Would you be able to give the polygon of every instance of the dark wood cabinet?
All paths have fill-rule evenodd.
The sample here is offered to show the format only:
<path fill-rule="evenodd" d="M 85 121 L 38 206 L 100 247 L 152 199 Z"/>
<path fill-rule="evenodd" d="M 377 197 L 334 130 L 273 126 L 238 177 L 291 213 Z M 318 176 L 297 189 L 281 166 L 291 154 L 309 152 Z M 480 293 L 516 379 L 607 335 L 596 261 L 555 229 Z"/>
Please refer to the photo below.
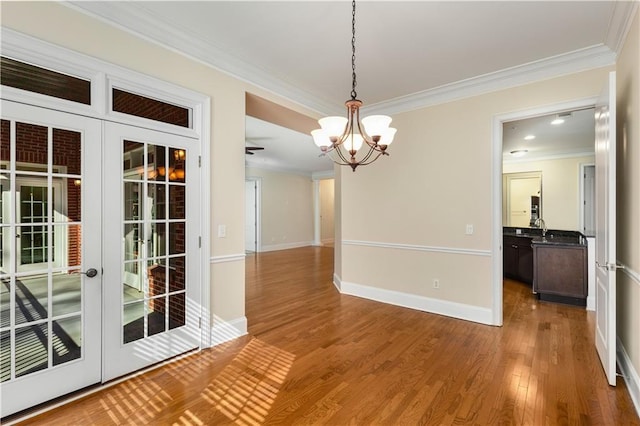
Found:
<path fill-rule="evenodd" d="M 533 244 L 533 252 L 535 268 L 534 273 L 534 292 L 538 293 L 541 299 L 581 305 L 586 303 L 587 291 L 587 245 L 569 245 Z"/>
<path fill-rule="evenodd" d="M 520 237 L 509 235 L 503 235 L 503 276 L 520 281 L 531 285 L 533 281 L 533 253 L 531 245 L 533 239 L 529 237 Z"/>

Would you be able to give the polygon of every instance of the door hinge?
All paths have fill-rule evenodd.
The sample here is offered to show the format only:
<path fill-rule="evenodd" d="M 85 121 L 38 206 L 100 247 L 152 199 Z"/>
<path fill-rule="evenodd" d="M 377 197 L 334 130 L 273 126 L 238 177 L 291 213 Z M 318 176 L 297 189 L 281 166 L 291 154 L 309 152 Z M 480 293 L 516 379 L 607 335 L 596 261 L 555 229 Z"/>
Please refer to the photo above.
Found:
<path fill-rule="evenodd" d="M 201 167 L 202 165 L 202 157 L 200 156 L 198 156 L 198 167 Z"/>
<path fill-rule="evenodd" d="M 201 328 L 202 326 L 202 319 L 200 316 L 198 319 L 198 328 Z"/>
<path fill-rule="evenodd" d="M 200 235 L 198 238 L 198 245 L 200 249 L 202 246 L 202 238 Z"/>

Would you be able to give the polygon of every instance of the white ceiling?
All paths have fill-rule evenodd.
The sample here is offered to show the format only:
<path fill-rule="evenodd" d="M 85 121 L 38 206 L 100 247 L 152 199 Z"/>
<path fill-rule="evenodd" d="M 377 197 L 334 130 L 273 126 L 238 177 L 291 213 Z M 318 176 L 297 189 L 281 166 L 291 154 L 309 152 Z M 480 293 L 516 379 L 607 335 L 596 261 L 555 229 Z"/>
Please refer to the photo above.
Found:
<path fill-rule="evenodd" d="M 528 161 L 552 158 L 586 155 L 593 155 L 595 151 L 595 129 L 594 108 L 560 113 L 565 123 L 555 125 L 550 123 L 557 118 L 559 114 L 554 114 L 503 123 L 503 161 Z M 515 150 L 527 150 L 528 152 L 522 157 L 515 158 L 509 153 Z M 533 140 L 524 140 L 527 135 L 535 136 Z"/>
<path fill-rule="evenodd" d="M 247 116 L 245 121 L 246 129 L 246 146 L 261 147 L 266 149 L 253 151 L 253 155 L 246 155 L 246 166 L 275 170 L 280 170 L 302 174 L 320 174 L 333 169 L 333 164 L 327 156 L 319 156 L 320 152 L 313 142 L 311 136 L 252 117 Z"/>
<path fill-rule="evenodd" d="M 461 95 L 455 90 L 490 90 L 505 84 L 518 84 L 555 75 L 613 63 L 632 12 L 632 1 L 358 1 L 356 17 L 356 62 L 358 98 L 365 102 L 365 110 L 390 114 L 435 102 L 445 96 Z M 165 1 L 97 2 L 73 2 L 72 7 L 99 17 L 213 66 L 324 114 L 343 114 L 343 103 L 350 97 L 351 83 L 351 1 Z M 248 133 L 255 135 L 258 130 L 248 128 Z"/>

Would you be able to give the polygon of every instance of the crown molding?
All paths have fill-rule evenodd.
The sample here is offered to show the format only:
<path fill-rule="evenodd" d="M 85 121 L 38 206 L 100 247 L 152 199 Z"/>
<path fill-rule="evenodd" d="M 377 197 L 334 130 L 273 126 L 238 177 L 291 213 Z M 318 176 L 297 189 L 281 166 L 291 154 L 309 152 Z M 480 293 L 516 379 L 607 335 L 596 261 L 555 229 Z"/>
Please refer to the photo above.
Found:
<path fill-rule="evenodd" d="M 616 55 L 620 54 L 638 8 L 639 4 L 637 0 L 633 1 L 616 1 L 614 4 L 614 9 L 607 33 L 606 40 L 606 45 L 611 47 L 616 54 Z"/>
<path fill-rule="evenodd" d="M 196 34 L 180 29 L 173 28 L 172 23 L 161 18 L 150 9 L 146 8 L 143 2 L 110 2 L 77 1 L 73 2 L 60 2 L 64 5 L 152 43 L 187 57 L 195 61 L 211 67 L 218 71 L 298 104 L 319 114 L 342 113 L 344 109 L 343 103 L 337 104 L 321 99 L 282 79 L 274 76 L 264 69 L 243 60 L 217 45 L 203 42 Z"/>
<path fill-rule="evenodd" d="M 382 113 L 389 114 L 395 114 L 492 92 L 586 70 L 615 64 L 616 54 L 608 47 L 604 45 L 598 45 L 560 55 L 460 81 L 368 106 L 363 108 L 363 112 L 374 114 Z"/>
<path fill-rule="evenodd" d="M 322 115 L 343 113 L 343 106 L 319 98 L 253 64 L 243 60 L 218 46 L 205 43 L 195 34 L 173 28 L 170 22 L 163 20 L 141 2 L 62 2 L 67 6 L 156 44 L 209 66 L 221 72 L 303 106 Z M 607 37 L 607 44 L 601 44 L 479 76 L 363 107 L 362 112 L 369 114 L 395 114 L 448 102 L 573 73 L 615 64 L 616 52 L 609 47 L 621 48 L 637 7 L 637 2 L 616 2 Z"/>

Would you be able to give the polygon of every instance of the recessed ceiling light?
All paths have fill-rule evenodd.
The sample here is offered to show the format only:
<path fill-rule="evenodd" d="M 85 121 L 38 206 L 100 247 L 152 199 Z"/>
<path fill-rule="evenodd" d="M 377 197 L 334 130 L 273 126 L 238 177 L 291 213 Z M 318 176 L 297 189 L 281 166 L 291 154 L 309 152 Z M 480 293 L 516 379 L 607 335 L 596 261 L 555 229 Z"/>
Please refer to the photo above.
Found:
<path fill-rule="evenodd" d="M 524 140 L 531 140 L 535 139 L 535 135 L 528 135 L 524 137 Z"/>
<path fill-rule="evenodd" d="M 556 118 L 550 123 L 553 125 L 559 125 L 565 122 L 565 120 L 561 118 Z"/>
<path fill-rule="evenodd" d="M 528 150 L 513 150 L 515 151 L 511 151 L 510 154 L 515 157 L 521 157 L 527 154 Z"/>

